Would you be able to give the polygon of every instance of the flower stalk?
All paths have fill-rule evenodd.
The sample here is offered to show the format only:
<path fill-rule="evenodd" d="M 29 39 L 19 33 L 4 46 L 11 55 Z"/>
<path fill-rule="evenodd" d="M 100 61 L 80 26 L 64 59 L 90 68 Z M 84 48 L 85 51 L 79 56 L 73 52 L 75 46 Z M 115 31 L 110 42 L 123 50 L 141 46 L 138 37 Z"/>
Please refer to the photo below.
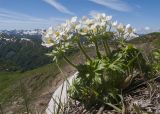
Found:
<path fill-rule="evenodd" d="M 101 59 L 101 54 L 99 50 L 98 44 L 96 39 L 95 37 L 93 42 L 95 45 L 96 53 L 99 59 Z"/>
<path fill-rule="evenodd" d="M 69 64 L 75 68 L 77 69 L 77 66 L 73 63 L 64 55 L 63 56 L 64 60 Z"/>
<path fill-rule="evenodd" d="M 79 40 L 78 39 L 77 43 L 79 47 L 79 48 L 82 52 L 83 53 L 87 60 L 92 61 L 90 57 L 89 58 L 89 54 L 88 56 L 81 44 Z"/>
<path fill-rule="evenodd" d="M 102 38 L 102 42 L 106 55 L 106 56 L 110 56 L 111 55 L 111 51 L 107 40 L 103 40 Z"/>
<path fill-rule="evenodd" d="M 102 39 L 102 43 L 107 57 L 109 55 L 107 47 L 104 41 Z"/>
<path fill-rule="evenodd" d="M 108 50 L 108 54 L 110 57 L 111 51 L 111 50 L 109 46 L 107 39 L 105 43 L 105 44 Z"/>

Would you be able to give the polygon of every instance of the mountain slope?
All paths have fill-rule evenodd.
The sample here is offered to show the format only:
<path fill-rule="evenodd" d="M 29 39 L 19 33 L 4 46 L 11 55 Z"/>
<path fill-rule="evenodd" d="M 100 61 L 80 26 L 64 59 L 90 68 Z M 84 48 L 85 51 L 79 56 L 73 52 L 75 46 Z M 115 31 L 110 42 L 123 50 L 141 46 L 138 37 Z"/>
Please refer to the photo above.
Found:
<path fill-rule="evenodd" d="M 144 35 L 141 36 L 133 39 L 131 40 L 130 41 L 130 42 L 135 44 L 138 43 L 152 43 L 154 45 L 158 45 L 156 46 L 160 45 L 160 32 L 155 32 L 151 33 Z"/>
<path fill-rule="evenodd" d="M 75 71 L 75 69 L 69 65 L 62 59 L 61 59 L 59 63 L 61 69 L 62 68 L 64 74 L 62 74 L 55 63 L 53 63 L 36 68 L 32 70 L 30 70 L 23 72 L 15 72 L 1 71 L 0 74 L 0 104 L 2 104 L 2 109 L 3 109 L 5 113 L 12 112 L 16 113 L 17 114 L 21 114 L 22 112 L 26 112 L 25 101 L 25 99 L 27 99 L 29 107 L 32 111 L 34 111 L 36 106 L 36 109 L 42 113 L 47 105 L 49 101 L 51 98 L 52 94 L 58 86 L 59 85 L 63 82 L 64 78 L 64 76 L 68 76 L 72 75 Z M 76 65 L 76 63 L 80 63 L 84 61 L 84 57 L 80 55 L 80 51 L 69 56 L 69 59 L 73 61 Z"/>
<path fill-rule="evenodd" d="M 51 62 L 51 58 L 48 57 L 44 54 L 50 51 L 51 50 L 42 46 L 41 45 L 41 40 L 37 38 L 40 37 L 35 35 L 34 37 L 29 35 L 24 35 L 26 36 L 22 38 L 22 36 L 21 35 L 21 39 L 19 35 L 13 35 L 1 34 L 0 37 L 0 70 L 7 70 L 12 71 L 19 70 L 23 71 L 35 68 Z"/>

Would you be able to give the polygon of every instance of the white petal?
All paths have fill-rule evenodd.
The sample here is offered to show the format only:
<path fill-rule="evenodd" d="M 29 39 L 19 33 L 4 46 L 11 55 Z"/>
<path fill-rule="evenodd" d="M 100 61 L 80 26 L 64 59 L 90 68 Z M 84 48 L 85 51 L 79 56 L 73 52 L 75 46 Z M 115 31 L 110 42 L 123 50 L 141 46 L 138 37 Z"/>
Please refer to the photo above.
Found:
<path fill-rule="evenodd" d="M 128 24 L 126 25 L 126 29 L 130 28 L 131 26 L 132 25 Z"/>
<path fill-rule="evenodd" d="M 112 16 L 107 16 L 107 19 L 108 21 L 112 19 Z"/>
<path fill-rule="evenodd" d="M 104 13 L 100 14 L 103 16 L 101 17 L 106 17 L 106 14 Z"/>
<path fill-rule="evenodd" d="M 48 44 L 44 43 L 41 44 L 41 45 L 49 48 L 50 47 L 54 45 L 53 43 Z"/>
<path fill-rule="evenodd" d="M 77 21 L 77 17 L 76 16 L 71 18 L 71 22 L 73 23 Z"/>

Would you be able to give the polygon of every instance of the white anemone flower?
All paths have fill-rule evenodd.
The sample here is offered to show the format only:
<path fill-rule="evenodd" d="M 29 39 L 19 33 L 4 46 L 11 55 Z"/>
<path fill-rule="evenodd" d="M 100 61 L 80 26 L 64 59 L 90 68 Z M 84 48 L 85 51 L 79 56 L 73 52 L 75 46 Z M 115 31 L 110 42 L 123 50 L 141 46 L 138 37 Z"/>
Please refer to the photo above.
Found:
<path fill-rule="evenodd" d="M 49 47 L 53 46 L 54 44 L 52 38 L 53 37 L 50 37 L 47 33 L 46 35 L 42 37 L 42 42 L 43 40 L 42 45 L 42 46 Z"/>
<path fill-rule="evenodd" d="M 103 22 L 109 22 L 112 18 L 112 16 L 104 16 L 106 17 L 102 17 L 100 20 Z"/>
<path fill-rule="evenodd" d="M 126 28 L 125 25 L 124 25 L 120 23 L 117 27 L 117 31 L 120 33 L 124 33 Z"/>
<path fill-rule="evenodd" d="M 102 26 L 106 26 L 106 22 L 102 22 L 101 21 L 100 26 L 104 27 Z"/>
<path fill-rule="evenodd" d="M 133 33 L 133 29 L 134 28 L 130 27 L 128 29 L 127 27 L 127 31 L 129 34 Z"/>
<path fill-rule="evenodd" d="M 119 22 L 115 21 L 113 23 L 112 21 L 112 26 L 115 27 L 117 27 L 118 23 Z"/>
<path fill-rule="evenodd" d="M 93 18 L 97 20 L 101 20 L 99 19 L 104 18 L 106 17 L 106 14 L 104 13 L 98 13 L 94 15 L 93 14 Z"/>
<path fill-rule="evenodd" d="M 112 20 L 112 16 L 107 16 L 106 19 L 108 21 Z"/>
<path fill-rule="evenodd" d="M 131 26 L 132 25 L 128 24 L 126 25 L 126 29 L 130 28 Z"/>
<path fill-rule="evenodd" d="M 68 20 L 64 23 L 60 24 L 61 25 L 54 27 L 56 28 L 51 27 L 44 33 L 43 44 L 44 45 L 47 47 L 49 47 L 53 45 L 54 44 L 58 44 L 62 41 L 72 41 L 68 39 L 74 38 L 72 37 L 77 34 L 84 35 L 91 35 L 95 36 L 98 35 L 102 35 L 109 30 L 110 30 L 111 27 L 115 27 L 112 30 L 115 31 L 114 33 L 116 37 L 119 33 L 123 33 L 119 35 L 124 35 L 123 36 L 124 38 L 127 37 L 133 36 L 134 32 L 135 32 L 133 28 L 129 25 L 131 24 L 126 25 L 126 26 L 122 24 L 118 24 L 118 22 L 116 21 L 113 22 L 112 20 L 112 16 L 108 16 L 104 13 L 99 13 L 90 18 L 89 18 L 85 16 L 80 20 L 78 20 L 78 18 L 76 16 L 71 18 L 72 19 Z"/>
<path fill-rule="evenodd" d="M 111 20 L 112 18 L 112 16 L 106 16 L 106 14 L 104 13 L 99 13 L 94 16 L 93 17 L 95 20 L 103 22 L 107 22 Z"/>
<path fill-rule="evenodd" d="M 96 22 L 92 19 L 86 19 L 88 20 L 84 21 L 85 24 L 89 26 L 91 26 Z"/>
<path fill-rule="evenodd" d="M 79 34 L 82 35 L 87 35 L 89 33 L 89 29 L 88 26 L 84 25 L 81 29 L 80 31 L 79 29 Z"/>
<path fill-rule="evenodd" d="M 80 23 L 76 25 L 75 29 L 79 31 L 80 30 L 82 29 L 82 24 Z"/>
<path fill-rule="evenodd" d="M 75 27 L 76 31 L 77 32 L 79 33 L 77 34 L 84 35 L 88 34 L 89 30 L 89 29 L 94 23 L 92 19 L 89 19 L 85 17 L 86 18 L 84 18 L 77 23 Z"/>
<path fill-rule="evenodd" d="M 126 31 L 130 34 L 136 31 L 135 30 L 135 29 L 132 28 L 130 24 L 127 24 L 126 27 Z"/>
<path fill-rule="evenodd" d="M 47 34 L 50 35 L 52 35 L 54 31 L 54 28 L 53 27 L 49 27 L 48 31 L 47 29 Z"/>

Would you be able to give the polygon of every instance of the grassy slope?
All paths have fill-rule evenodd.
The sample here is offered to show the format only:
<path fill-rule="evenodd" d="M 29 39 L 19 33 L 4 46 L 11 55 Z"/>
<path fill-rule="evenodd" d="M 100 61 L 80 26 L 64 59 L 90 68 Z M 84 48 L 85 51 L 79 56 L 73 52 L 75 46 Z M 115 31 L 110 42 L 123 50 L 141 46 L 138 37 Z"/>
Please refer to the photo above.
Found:
<path fill-rule="evenodd" d="M 44 80 L 48 78 L 54 77 L 57 72 L 57 70 L 53 70 L 55 66 L 54 64 L 50 64 L 45 66 L 44 66 L 33 70 L 22 73 L 18 72 L 0 72 L 0 102 L 5 101 L 7 100 L 10 95 L 11 93 L 12 95 L 12 91 L 9 90 L 14 89 L 16 89 L 16 87 L 20 82 L 20 80 L 25 81 L 26 84 L 28 83 L 28 85 L 28 86 L 32 86 L 32 89 L 35 89 L 37 85 L 42 85 Z M 36 81 L 36 85 L 32 85 L 35 81 L 34 79 L 38 80 Z M 42 76 L 43 74 L 43 78 Z M 39 76 L 39 80 L 38 78 Z M 29 84 L 28 82 L 29 82 L 30 82 Z"/>
<path fill-rule="evenodd" d="M 9 106 L 13 106 L 13 102 L 18 101 L 20 100 L 18 99 L 23 99 L 22 96 L 23 94 L 21 90 L 21 86 L 23 85 L 27 91 L 27 95 L 30 96 L 30 101 L 33 102 L 44 93 L 42 92 L 47 88 L 48 90 L 48 86 L 50 88 L 54 85 L 50 83 L 56 82 L 59 75 L 60 77 L 60 72 L 58 69 L 56 64 L 54 63 L 50 63 L 52 64 L 45 65 L 41 67 L 29 71 L 23 72 L 0 72 L 0 104 L 2 104 L 2 107 L 5 111 L 5 108 L 3 107 Z M 73 68 L 69 68 L 68 64 L 62 59 L 61 59 L 59 63 L 59 64 L 62 69 L 65 68 L 63 71 L 73 71 Z M 79 52 L 77 53 L 75 55 L 75 53 L 69 57 L 69 59 L 75 62 L 75 63 L 81 61 L 77 56 L 81 55 L 80 54 Z M 61 76 L 58 80 L 61 79 L 62 81 L 62 78 Z M 20 85 L 20 82 L 22 82 L 22 85 Z M 76 55 L 76 59 L 75 57 Z M 18 114 L 18 112 L 16 113 Z"/>

